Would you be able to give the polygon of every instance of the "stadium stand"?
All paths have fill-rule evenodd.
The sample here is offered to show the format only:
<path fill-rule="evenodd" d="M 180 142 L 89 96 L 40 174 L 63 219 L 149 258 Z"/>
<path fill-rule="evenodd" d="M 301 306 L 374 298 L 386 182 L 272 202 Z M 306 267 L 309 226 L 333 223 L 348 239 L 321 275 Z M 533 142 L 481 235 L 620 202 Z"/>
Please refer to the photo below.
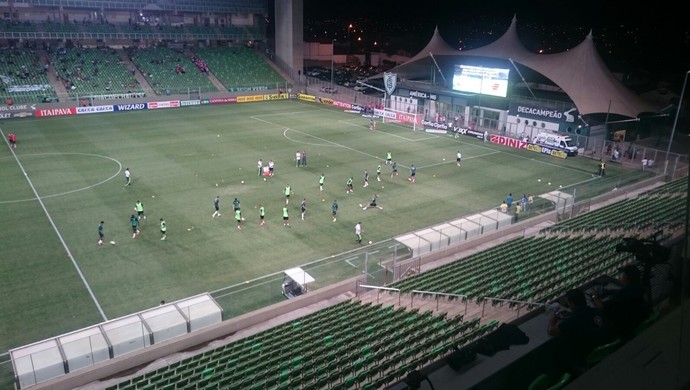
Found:
<path fill-rule="evenodd" d="M 245 46 L 234 46 L 230 47 L 208 48 L 194 48 L 193 51 L 199 58 L 203 58 L 207 63 L 209 67 L 218 80 L 231 92 L 247 90 L 254 88 L 274 89 L 285 84 L 286 80 L 267 63 L 256 51 Z"/>
<path fill-rule="evenodd" d="M 129 57 L 146 79 L 157 95 L 172 94 L 186 94 L 190 91 L 195 92 L 217 92 L 218 90 L 208 77 L 206 67 L 201 67 L 194 57 L 189 53 L 182 50 L 160 46 L 147 48 L 127 47 L 126 51 Z M 201 57 L 197 60 L 205 61 Z"/>
<path fill-rule="evenodd" d="M 47 77 L 45 64 L 42 64 L 39 57 L 33 49 L 27 48 L 9 47 L 0 50 L 0 87 L 1 85 L 0 95 L 4 101 L 10 99 L 15 103 L 23 103 L 44 102 L 53 101 L 57 96 Z"/>
<path fill-rule="evenodd" d="M 84 99 L 103 94 L 119 94 L 144 92 L 136 79 L 121 60 L 117 51 L 109 48 L 73 48 L 62 48 L 50 53 L 50 58 L 57 74 L 72 99 Z"/>

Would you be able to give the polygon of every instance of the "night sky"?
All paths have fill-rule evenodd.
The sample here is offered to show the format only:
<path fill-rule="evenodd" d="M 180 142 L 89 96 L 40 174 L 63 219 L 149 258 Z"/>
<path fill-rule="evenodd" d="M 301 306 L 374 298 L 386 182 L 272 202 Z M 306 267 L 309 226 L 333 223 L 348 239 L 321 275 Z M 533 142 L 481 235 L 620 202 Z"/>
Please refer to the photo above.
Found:
<path fill-rule="evenodd" d="M 678 6 L 669 6 L 659 2 L 651 2 L 642 7 L 631 1 L 624 5 L 592 0 L 576 1 L 551 0 L 510 1 L 500 0 L 460 1 L 360 0 L 340 1 L 304 0 L 305 20 L 305 41 L 331 41 L 322 35 L 332 34 L 334 29 L 344 29 L 351 22 L 363 27 L 370 36 L 393 49 L 402 48 L 414 55 L 425 46 L 434 27 L 438 26 L 441 34 L 451 46 L 470 49 L 484 45 L 498 38 L 505 31 L 513 16 L 517 17 L 518 36 L 529 50 L 550 53 L 562 51 L 581 42 L 589 31 L 593 31 L 596 46 L 610 69 L 624 73 L 637 72 L 656 73 L 660 75 L 683 74 L 690 68 L 690 60 L 685 59 L 690 48 L 690 25 Z"/>

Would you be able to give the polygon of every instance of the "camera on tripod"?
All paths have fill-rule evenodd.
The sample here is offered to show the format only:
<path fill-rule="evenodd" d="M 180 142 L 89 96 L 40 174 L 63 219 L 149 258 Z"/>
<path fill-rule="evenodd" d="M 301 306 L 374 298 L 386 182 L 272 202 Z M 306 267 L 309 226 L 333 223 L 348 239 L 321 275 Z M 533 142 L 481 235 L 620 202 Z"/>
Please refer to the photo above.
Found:
<path fill-rule="evenodd" d="M 623 238 L 623 241 L 615 247 L 617 253 L 624 252 L 634 254 L 638 262 L 648 266 L 664 263 L 670 258 L 670 249 L 663 246 L 657 242 L 655 234 L 654 239 L 646 239 L 644 240 L 632 238 Z"/>

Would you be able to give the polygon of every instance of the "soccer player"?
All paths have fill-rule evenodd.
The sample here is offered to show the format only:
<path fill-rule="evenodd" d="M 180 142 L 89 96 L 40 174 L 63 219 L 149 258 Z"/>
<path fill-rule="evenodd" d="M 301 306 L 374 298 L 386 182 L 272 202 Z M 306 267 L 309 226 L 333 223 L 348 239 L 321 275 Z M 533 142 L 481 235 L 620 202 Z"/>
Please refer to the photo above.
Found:
<path fill-rule="evenodd" d="M 286 206 L 284 206 L 282 210 L 283 219 L 283 223 L 284 227 L 290 227 L 289 220 L 288 211 L 288 207 Z"/>
<path fill-rule="evenodd" d="M 124 172 L 125 181 L 126 181 L 125 187 L 131 185 L 131 174 L 129 168 L 126 168 Z"/>
<path fill-rule="evenodd" d="M 461 158 L 462 156 L 460 151 L 458 149 L 456 156 L 456 164 L 459 168 L 461 164 Z"/>
<path fill-rule="evenodd" d="M 166 222 L 162 217 L 160 220 L 160 226 L 161 236 L 162 234 L 161 240 L 166 240 L 167 236 L 166 231 L 167 233 L 167 226 Z"/>
<path fill-rule="evenodd" d="M 331 208 L 332 212 L 333 222 L 336 222 L 337 218 L 336 218 L 338 207 L 337 200 L 334 200 L 332 205 Z"/>
<path fill-rule="evenodd" d="M 319 187 L 320 191 L 323 191 L 323 187 L 325 180 L 325 175 L 323 174 L 322 173 L 319 179 Z"/>
<path fill-rule="evenodd" d="M 371 131 L 375 131 L 376 129 L 376 124 L 373 118 L 371 118 L 370 121 L 370 129 Z"/>
<path fill-rule="evenodd" d="M 265 208 L 261 205 L 259 205 L 259 212 L 260 222 L 260 226 L 264 226 L 265 224 Z"/>
<path fill-rule="evenodd" d="M 241 211 L 239 208 L 235 210 L 235 218 L 237 221 L 237 226 L 238 230 L 242 230 L 241 225 L 242 218 L 241 215 Z"/>
<path fill-rule="evenodd" d="M 413 183 L 417 182 L 416 181 L 416 167 L 413 165 L 411 165 L 410 170 L 410 177 L 408 180 Z"/>
<path fill-rule="evenodd" d="M 301 154 L 301 165 L 305 167 L 307 166 L 307 157 L 306 150 L 303 150 Z"/>
<path fill-rule="evenodd" d="M 363 230 L 361 224 L 361 222 L 359 222 L 355 225 L 355 229 L 356 241 L 357 243 L 361 244 L 362 238 L 362 234 Z"/>
<path fill-rule="evenodd" d="M 130 218 L 130 221 L 132 229 L 132 238 L 134 239 L 140 232 L 139 227 L 138 229 L 139 224 L 139 220 L 137 216 L 133 214 L 132 214 Z"/>
<path fill-rule="evenodd" d="M 98 226 L 98 231 L 99 239 L 98 244 L 99 246 L 103 245 L 104 239 L 104 221 L 100 221 L 99 225 Z"/>
<path fill-rule="evenodd" d="M 233 210 L 235 211 L 240 210 L 240 201 L 235 197 L 233 201 Z"/>
<path fill-rule="evenodd" d="M 376 178 L 379 183 L 381 180 L 380 176 L 381 174 L 381 169 L 382 169 L 380 164 L 378 164 L 376 170 L 377 174 Z"/>
<path fill-rule="evenodd" d="M 14 149 L 16 149 L 16 135 L 12 132 L 11 131 L 8 135 L 8 138 L 10 146 Z"/>
<path fill-rule="evenodd" d="M 346 189 L 346 194 L 353 193 L 353 177 L 351 177 L 347 180 L 346 185 L 347 191 Z"/>
<path fill-rule="evenodd" d="M 214 218 L 217 216 L 221 217 L 220 208 L 220 198 L 218 194 L 214 199 L 213 202 L 214 208 L 215 210 L 213 214 L 212 213 L 212 218 Z"/>
<path fill-rule="evenodd" d="M 288 185 L 286 185 L 284 189 L 285 201 L 286 206 L 288 203 L 289 205 L 289 198 L 292 192 L 291 189 L 292 188 Z"/>
<path fill-rule="evenodd" d="M 392 154 L 389 150 L 387 153 L 386 161 L 386 165 L 390 165 L 392 162 Z"/>
<path fill-rule="evenodd" d="M 300 206 L 301 214 L 301 220 L 304 221 L 307 208 L 306 205 L 306 200 L 304 197 L 303 199 Z"/>
<path fill-rule="evenodd" d="M 380 208 L 378 209 L 383 210 L 383 207 L 377 205 L 377 198 L 378 198 L 377 194 L 374 194 L 368 206 L 363 207 L 363 210 L 366 210 L 371 207 Z"/>
<path fill-rule="evenodd" d="M 257 161 L 258 175 L 260 177 L 261 177 L 263 168 L 263 163 L 262 159 L 260 159 Z"/>
<path fill-rule="evenodd" d="M 301 152 L 298 150 L 295 155 L 296 167 L 299 167 L 301 162 Z"/>
<path fill-rule="evenodd" d="M 368 182 L 369 178 L 369 174 L 367 170 L 365 168 L 364 172 L 363 179 L 364 182 L 363 187 L 367 187 L 369 185 Z"/>
<path fill-rule="evenodd" d="M 269 177 L 273 177 L 274 173 L 274 162 L 273 160 L 269 160 L 268 166 L 269 168 Z"/>
<path fill-rule="evenodd" d="M 395 176 L 398 176 L 399 173 L 398 172 L 397 164 L 394 160 L 392 163 L 391 179 L 392 178 Z"/>
<path fill-rule="evenodd" d="M 135 209 L 137 212 L 137 216 L 138 220 L 141 220 L 143 216 L 144 221 L 145 219 L 146 221 L 146 216 L 144 212 L 143 204 L 141 201 L 137 200 L 137 201 L 135 204 Z"/>

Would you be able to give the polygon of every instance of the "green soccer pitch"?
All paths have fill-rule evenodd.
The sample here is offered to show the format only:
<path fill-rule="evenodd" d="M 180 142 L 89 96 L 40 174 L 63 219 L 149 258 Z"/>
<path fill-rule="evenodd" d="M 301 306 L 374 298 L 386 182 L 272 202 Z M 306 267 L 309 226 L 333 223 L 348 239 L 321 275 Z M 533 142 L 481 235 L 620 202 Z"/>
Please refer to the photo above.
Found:
<path fill-rule="evenodd" d="M 579 157 L 564 160 L 490 144 L 467 137 L 455 138 L 418 131 L 393 123 L 379 123 L 375 132 L 369 131 L 369 119 L 316 104 L 294 101 L 284 101 L 89 115 L 65 118 L 29 119 L 0 123 L 4 138 L 11 131 L 19 137 L 15 157 L 5 143 L 0 152 L 0 241 L 2 245 L 0 267 L 0 351 L 7 350 L 156 306 L 162 300 L 169 302 L 205 292 L 219 291 L 294 267 L 356 249 L 354 225 L 361 220 L 364 230 L 364 243 L 378 243 L 407 232 L 497 207 L 510 192 L 517 200 L 524 192 L 536 196 L 559 188 L 571 194 L 575 187 L 580 200 L 643 178 L 643 172 L 609 164 L 605 178 L 594 177 L 597 161 Z M 264 287 L 270 296 L 243 294 L 241 299 L 222 299 L 227 315 L 234 305 L 260 305 L 281 300 L 279 281 Z M 137 199 L 143 203 L 147 220 L 142 222 L 140 235 L 133 239 L 129 220 Z M 275 160 L 275 176 L 264 181 L 257 171 L 257 159 Z M 282 208 L 286 201 L 282 191 L 288 183 L 292 189 L 289 205 L 290 228 L 283 227 Z M 231 202 L 238 197 L 245 222 L 238 231 Z M 398 163 L 400 175 L 391 179 L 389 166 L 384 164 L 387 150 Z M 295 167 L 295 152 L 307 151 L 307 167 Z M 105 245 L 98 246 L 97 224 L 105 220 Z M 360 209 L 376 193 L 382 209 Z M 214 196 L 221 195 L 221 217 L 212 218 Z M 266 207 L 266 226 L 259 227 L 258 205 Z M 160 241 L 159 219 L 167 221 L 167 240 Z M 305 222 L 300 220 L 300 201 L 305 198 L 308 209 Z M 336 198 L 339 205 L 337 222 L 331 220 L 331 204 Z M 354 194 L 345 194 L 346 178 L 354 177 Z M 417 183 L 407 181 L 411 164 L 417 167 Z M 132 185 L 125 187 L 124 168 L 132 172 Z M 363 188 L 363 170 L 370 171 L 369 187 Z M 319 191 L 318 179 L 323 172 L 326 178 L 323 192 Z M 382 182 L 376 181 L 376 166 L 382 164 Z M 462 167 L 456 167 L 455 153 L 462 151 Z"/>

